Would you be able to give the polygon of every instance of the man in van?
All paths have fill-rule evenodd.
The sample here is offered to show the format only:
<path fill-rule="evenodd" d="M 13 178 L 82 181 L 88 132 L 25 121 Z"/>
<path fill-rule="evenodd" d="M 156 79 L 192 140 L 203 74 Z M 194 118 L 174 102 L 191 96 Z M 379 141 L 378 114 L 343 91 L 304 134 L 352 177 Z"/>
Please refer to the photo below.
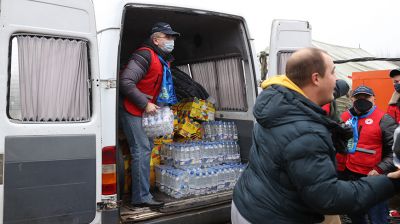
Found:
<path fill-rule="evenodd" d="M 375 95 L 372 89 L 367 86 L 361 85 L 352 92 L 353 107 L 346 111 L 341 116 L 342 120 L 352 127 L 354 137 L 351 145 L 348 149 L 349 153 L 345 154 L 338 153 L 336 157 L 337 159 L 337 167 L 340 179 L 352 181 L 367 176 L 374 176 L 387 173 L 394 171 L 392 145 L 393 147 L 393 135 L 397 125 L 395 121 L 388 115 L 375 106 Z M 389 212 L 387 202 L 381 202 L 368 209 L 367 214 L 369 219 L 372 224 L 386 224 Z M 361 212 L 353 214 L 348 214 L 353 223 L 368 223 L 366 219 L 366 213 Z"/>
<path fill-rule="evenodd" d="M 133 206 L 142 207 L 151 207 L 155 208 L 163 206 L 162 202 L 155 201 L 149 191 L 150 187 L 149 179 L 150 173 L 150 160 L 152 148 L 152 140 L 147 137 L 142 126 L 142 116 L 143 112 L 153 114 L 160 108 L 155 104 L 161 88 L 163 72 L 164 67 L 169 65 L 173 58 L 171 53 L 174 48 L 174 39 L 181 34 L 174 32 L 169 24 L 162 22 L 157 22 L 151 29 L 149 39 L 138 49 L 133 53 L 127 65 L 120 75 L 120 82 L 119 84 L 120 92 L 123 97 L 122 101 L 119 106 L 119 115 L 120 123 L 128 140 L 131 155 L 132 191 L 132 197 L 131 202 Z"/>
<path fill-rule="evenodd" d="M 332 58 L 324 51 L 313 48 L 306 48 L 295 52 L 289 59 L 286 66 L 286 76 L 277 76 L 265 81 L 262 86 L 265 90 L 258 96 L 253 112 L 257 121 L 253 131 L 253 143 L 250 153 L 248 166 L 236 184 L 233 197 L 231 218 L 233 223 L 321 223 L 324 219 L 324 214 L 344 214 L 366 209 L 379 202 L 391 197 L 399 187 L 398 179 L 391 179 L 384 175 L 380 175 L 364 177 L 356 181 L 344 181 L 338 180 L 335 161 L 336 152 L 332 140 L 331 132 L 344 132 L 342 127 L 327 117 L 321 106 L 333 100 L 333 93 L 336 81 L 335 68 Z"/>
<path fill-rule="evenodd" d="M 389 105 L 387 109 L 387 114 L 388 114 L 394 118 L 397 123 L 400 123 L 400 68 L 395 69 L 391 70 L 389 75 L 392 81 L 393 81 L 394 91 L 392 96 L 389 102 Z"/>

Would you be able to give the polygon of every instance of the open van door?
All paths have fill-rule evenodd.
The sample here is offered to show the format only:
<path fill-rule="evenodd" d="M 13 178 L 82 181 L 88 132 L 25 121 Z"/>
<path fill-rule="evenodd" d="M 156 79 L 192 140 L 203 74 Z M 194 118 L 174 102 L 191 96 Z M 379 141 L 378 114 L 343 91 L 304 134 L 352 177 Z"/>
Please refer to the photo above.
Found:
<path fill-rule="evenodd" d="M 101 201 L 101 172 L 100 99 L 98 79 L 99 70 L 98 65 L 96 31 L 93 4 L 91 0 L 1 0 L 0 27 L 0 72 L 0 223 L 99 223 L 101 218 L 95 204 Z"/>
<path fill-rule="evenodd" d="M 311 27 L 308 21 L 284 20 L 274 20 L 272 24 L 271 30 L 270 45 L 269 51 L 268 74 L 267 73 L 268 78 L 274 76 L 274 75 L 285 74 L 285 70 L 286 62 L 288 58 L 292 53 L 298 49 L 306 47 L 311 47 Z"/>

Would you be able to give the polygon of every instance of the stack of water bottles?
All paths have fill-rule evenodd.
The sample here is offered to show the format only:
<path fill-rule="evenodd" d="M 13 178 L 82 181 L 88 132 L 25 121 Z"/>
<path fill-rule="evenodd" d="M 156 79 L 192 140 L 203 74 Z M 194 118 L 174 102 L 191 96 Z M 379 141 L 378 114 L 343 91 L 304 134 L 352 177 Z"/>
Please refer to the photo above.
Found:
<path fill-rule="evenodd" d="M 191 141 L 193 142 L 181 143 L 176 143 L 176 142 L 164 144 L 161 148 L 160 153 L 161 159 L 165 165 L 173 166 L 177 168 L 183 168 L 181 169 L 191 168 L 195 168 L 200 166 L 204 167 L 208 167 L 222 164 L 223 163 L 227 164 L 236 163 L 240 162 L 240 149 L 238 143 L 235 141 L 216 141 L 212 142 L 206 141 Z"/>
<path fill-rule="evenodd" d="M 175 198 L 180 198 L 190 196 L 195 196 L 209 194 L 232 189 L 243 170 L 245 165 L 240 163 L 240 150 L 238 142 L 238 133 L 237 128 L 234 122 L 212 121 L 202 123 L 204 132 L 203 141 L 193 141 L 165 143 L 161 148 L 160 153 L 162 164 L 156 167 L 156 186 L 163 192 Z"/>
<path fill-rule="evenodd" d="M 147 136 L 152 138 L 165 135 L 170 134 L 173 132 L 174 115 L 172 110 L 167 106 L 159 108 L 156 113 L 152 115 L 145 112 L 142 117 L 142 124 L 145 132 Z"/>
<path fill-rule="evenodd" d="M 204 140 L 213 141 L 223 141 L 230 140 L 237 141 L 238 139 L 238 133 L 236 124 L 233 122 L 213 121 L 209 121 L 211 122 L 205 122 L 202 124 L 204 131 Z"/>
<path fill-rule="evenodd" d="M 233 189 L 238 179 L 246 166 L 245 164 L 225 164 L 207 168 L 201 168 L 175 169 L 173 167 L 165 165 L 160 165 L 156 167 L 156 186 L 163 192 L 174 198 L 179 198 L 193 196 L 205 195 Z"/>

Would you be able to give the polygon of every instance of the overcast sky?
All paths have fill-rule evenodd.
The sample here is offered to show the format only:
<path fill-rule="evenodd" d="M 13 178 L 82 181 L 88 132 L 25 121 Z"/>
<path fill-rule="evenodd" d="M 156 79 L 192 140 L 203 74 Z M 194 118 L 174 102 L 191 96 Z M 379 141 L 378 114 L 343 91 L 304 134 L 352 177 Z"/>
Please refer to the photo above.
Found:
<path fill-rule="evenodd" d="M 305 20 L 310 22 L 312 27 L 312 36 L 314 40 L 325 42 L 332 44 L 351 47 L 360 47 L 377 56 L 393 56 L 400 57 L 400 0 L 336 0 L 332 1 L 314 0 L 237 0 L 174 0 L 189 6 L 195 2 L 216 11 L 221 7 L 242 14 L 247 20 L 251 35 L 255 40 L 256 52 L 260 51 L 269 45 L 270 28 L 273 19 L 284 19 Z"/>

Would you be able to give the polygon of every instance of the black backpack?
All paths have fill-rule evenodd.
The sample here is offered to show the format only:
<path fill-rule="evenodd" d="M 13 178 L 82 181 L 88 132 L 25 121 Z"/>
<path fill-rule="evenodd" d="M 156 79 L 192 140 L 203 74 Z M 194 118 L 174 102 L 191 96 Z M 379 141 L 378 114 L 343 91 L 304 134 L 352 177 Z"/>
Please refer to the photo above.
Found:
<path fill-rule="evenodd" d="M 204 89 L 205 88 L 195 81 L 187 74 L 176 67 L 172 67 L 171 70 L 175 92 L 179 102 L 183 99 L 196 97 L 200 99 L 206 100 L 209 96 L 208 92 Z"/>

